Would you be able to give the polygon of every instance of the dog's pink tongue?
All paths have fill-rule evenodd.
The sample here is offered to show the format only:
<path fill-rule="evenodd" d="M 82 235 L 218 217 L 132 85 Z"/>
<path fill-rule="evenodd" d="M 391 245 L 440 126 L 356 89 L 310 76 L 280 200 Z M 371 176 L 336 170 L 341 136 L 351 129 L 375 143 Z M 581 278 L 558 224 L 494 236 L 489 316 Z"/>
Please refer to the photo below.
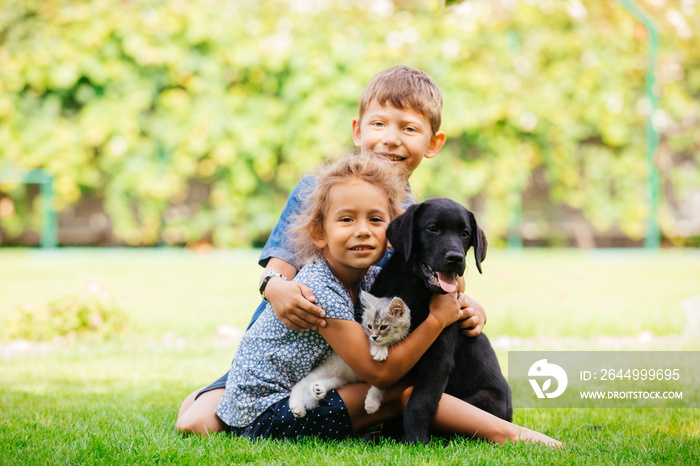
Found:
<path fill-rule="evenodd" d="M 453 292 L 457 289 L 457 283 L 455 274 L 451 273 L 437 272 L 438 280 L 443 291 L 448 293 Z"/>

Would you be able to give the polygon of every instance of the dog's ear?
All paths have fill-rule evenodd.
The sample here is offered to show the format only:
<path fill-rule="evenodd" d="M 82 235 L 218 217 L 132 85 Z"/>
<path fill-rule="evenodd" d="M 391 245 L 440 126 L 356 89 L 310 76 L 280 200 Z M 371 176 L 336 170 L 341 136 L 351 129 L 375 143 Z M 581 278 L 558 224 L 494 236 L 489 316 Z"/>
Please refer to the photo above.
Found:
<path fill-rule="evenodd" d="M 471 245 L 474 252 L 476 265 L 479 273 L 482 273 L 481 263 L 485 260 L 487 247 L 487 241 L 483 230 L 478 226 L 474 215 L 470 213 L 470 224 L 472 231 L 476 233 L 471 235 Z"/>
<path fill-rule="evenodd" d="M 386 232 L 387 237 L 394 250 L 394 254 L 401 254 L 405 261 L 408 261 L 412 247 L 412 242 L 414 218 L 418 209 L 421 204 L 413 204 L 407 208 L 405 212 L 395 218 L 389 225 Z"/>

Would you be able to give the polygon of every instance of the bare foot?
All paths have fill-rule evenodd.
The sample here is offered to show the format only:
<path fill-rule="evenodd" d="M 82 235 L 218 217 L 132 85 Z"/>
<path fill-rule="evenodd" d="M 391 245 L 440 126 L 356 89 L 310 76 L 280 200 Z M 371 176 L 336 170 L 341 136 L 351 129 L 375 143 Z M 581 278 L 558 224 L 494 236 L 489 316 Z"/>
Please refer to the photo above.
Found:
<path fill-rule="evenodd" d="M 560 448 L 564 446 L 564 444 L 546 435 L 532 430 L 524 427 L 518 427 L 518 435 L 516 439 L 512 439 L 516 442 L 535 443 L 541 443 L 552 448 Z"/>

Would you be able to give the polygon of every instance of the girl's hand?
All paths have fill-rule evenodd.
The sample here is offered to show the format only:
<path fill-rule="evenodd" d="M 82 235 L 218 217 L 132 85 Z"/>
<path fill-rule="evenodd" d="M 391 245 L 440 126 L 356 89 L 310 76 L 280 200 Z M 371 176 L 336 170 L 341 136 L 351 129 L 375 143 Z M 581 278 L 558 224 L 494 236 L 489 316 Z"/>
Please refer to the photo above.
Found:
<path fill-rule="evenodd" d="M 304 285 L 298 282 L 287 281 L 279 277 L 273 277 L 269 281 L 265 289 L 265 296 L 271 304 L 276 316 L 288 327 L 293 330 L 302 331 L 308 328 L 316 330 L 320 327 L 324 327 L 327 322 L 323 319 L 325 312 L 319 306 L 315 305 L 315 298 L 311 289 Z"/>
<path fill-rule="evenodd" d="M 483 306 L 468 296 L 460 293 L 458 300 L 463 313 L 459 326 L 465 336 L 474 337 L 481 333 L 486 322 L 486 315 Z"/>
<path fill-rule="evenodd" d="M 447 327 L 458 320 L 462 317 L 463 311 L 457 299 L 457 293 L 438 294 L 434 294 L 431 299 L 429 307 L 430 309 L 430 315 L 438 321 L 443 328 Z"/>

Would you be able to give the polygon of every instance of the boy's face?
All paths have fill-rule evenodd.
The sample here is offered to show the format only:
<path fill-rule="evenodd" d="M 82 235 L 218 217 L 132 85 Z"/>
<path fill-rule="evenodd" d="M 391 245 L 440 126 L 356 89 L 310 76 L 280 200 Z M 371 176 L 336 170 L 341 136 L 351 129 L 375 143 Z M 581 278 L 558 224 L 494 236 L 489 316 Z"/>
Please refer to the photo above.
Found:
<path fill-rule="evenodd" d="M 410 176 L 424 158 L 434 158 L 444 145 L 446 137 L 444 131 L 439 131 L 433 136 L 429 120 L 421 113 L 411 108 L 399 109 L 388 103 L 381 105 L 373 99 L 368 106 L 361 121 L 354 119 L 352 125 L 354 144 L 364 150 L 372 151 L 393 162 L 405 166 Z"/>

